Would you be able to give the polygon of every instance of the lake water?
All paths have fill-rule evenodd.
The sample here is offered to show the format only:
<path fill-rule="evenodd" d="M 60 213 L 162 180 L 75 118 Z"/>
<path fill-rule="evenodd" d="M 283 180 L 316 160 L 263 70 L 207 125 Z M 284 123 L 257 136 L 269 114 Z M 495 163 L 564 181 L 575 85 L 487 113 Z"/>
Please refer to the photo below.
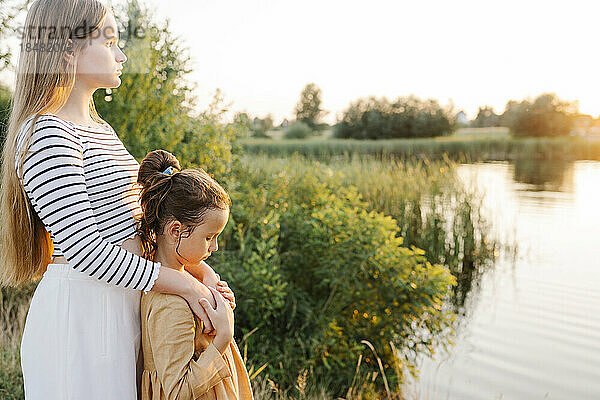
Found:
<path fill-rule="evenodd" d="M 458 173 L 463 181 L 485 192 L 485 213 L 501 241 L 517 243 L 517 253 L 502 250 L 498 261 L 481 276 L 479 284 L 469 295 L 463 315 L 459 320 L 454 345 L 447 354 L 438 353 L 434 359 L 426 358 L 420 364 L 420 379 L 407 385 L 406 394 L 409 399 L 504 399 L 600 399 L 600 162 L 521 162 L 514 164 L 503 162 L 459 166 Z"/>

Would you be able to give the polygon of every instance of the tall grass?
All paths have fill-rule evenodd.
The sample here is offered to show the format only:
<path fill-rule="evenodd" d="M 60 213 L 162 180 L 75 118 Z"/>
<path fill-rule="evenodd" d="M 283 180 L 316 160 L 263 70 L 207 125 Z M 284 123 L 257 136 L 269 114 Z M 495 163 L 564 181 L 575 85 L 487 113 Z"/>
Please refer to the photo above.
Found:
<path fill-rule="evenodd" d="M 5 399 L 24 399 L 22 375 L 20 365 L 20 342 L 24 327 L 28 306 L 36 284 L 34 283 L 22 287 L 18 289 L 10 288 L 0 288 L 0 398 Z"/>
<path fill-rule="evenodd" d="M 264 154 L 272 156 L 287 156 L 297 153 L 304 156 L 323 160 L 335 156 L 355 154 L 384 157 L 392 155 L 405 159 L 415 158 L 420 159 L 441 159 L 446 156 L 454 160 L 493 161 L 523 159 L 599 160 L 600 160 L 600 140 L 589 138 L 568 137 L 552 138 L 520 138 L 487 136 L 479 137 L 452 137 L 417 139 L 369 140 L 334 139 L 312 140 L 284 140 L 278 141 L 263 139 L 244 140 L 242 144 L 245 151 L 254 154 Z"/>

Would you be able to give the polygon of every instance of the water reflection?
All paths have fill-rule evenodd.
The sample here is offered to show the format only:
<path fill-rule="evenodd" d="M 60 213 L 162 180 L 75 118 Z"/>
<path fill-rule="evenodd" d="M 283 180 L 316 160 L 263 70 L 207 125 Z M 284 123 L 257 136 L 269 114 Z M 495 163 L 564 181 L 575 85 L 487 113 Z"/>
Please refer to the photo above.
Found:
<path fill-rule="evenodd" d="M 600 325 L 600 295 L 598 291 L 600 248 L 597 244 L 600 233 L 600 208 L 597 203 L 600 192 L 600 162 L 559 163 L 534 161 L 536 162 L 494 163 L 461 166 L 458 171 L 462 180 L 486 191 L 484 210 L 497 236 L 518 243 L 519 251 L 515 259 L 503 248 L 493 267 L 478 275 L 466 269 L 460 279 L 472 288 L 463 299 L 464 312 L 457 322 L 460 327 L 453 347 L 447 355 L 439 354 L 436 359 L 423 359 L 420 366 L 421 379 L 408 385 L 406 394 L 409 399 L 559 399 L 600 399 Z"/>
<path fill-rule="evenodd" d="M 513 181 L 528 185 L 526 190 L 531 191 L 547 191 L 558 192 L 572 189 L 573 177 L 573 167 L 574 163 L 562 160 L 532 160 L 522 159 L 510 163 L 514 166 Z"/>

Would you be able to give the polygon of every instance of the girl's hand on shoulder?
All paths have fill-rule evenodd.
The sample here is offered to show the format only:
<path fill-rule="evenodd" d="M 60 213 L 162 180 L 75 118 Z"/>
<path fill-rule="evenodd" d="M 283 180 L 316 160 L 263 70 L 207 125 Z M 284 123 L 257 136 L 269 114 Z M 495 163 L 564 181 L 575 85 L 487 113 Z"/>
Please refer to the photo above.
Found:
<path fill-rule="evenodd" d="M 209 288 L 213 294 L 216 300 L 216 308 L 211 307 L 210 303 L 205 299 L 200 299 L 200 304 L 208 315 L 216 331 L 216 334 L 213 343 L 218 350 L 223 354 L 233 338 L 234 326 L 234 319 L 233 312 L 231 308 L 222 296 L 220 296 L 218 291 L 213 288 Z"/>
<path fill-rule="evenodd" d="M 227 300 L 233 311 L 236 307 L 235 296 L 233 292 L 229 287 L 226 281 L 220 279 L 219 274 L 214 271 L 204 260 L 199 266 L 200 267 L 195 268 L 195 272 L 202 277 L 202 281 L 207 287 L 211 287 L 216 288 L 219 293 Z M 189 272 L 193 275 L 194 275 L 190 269 Z"/>
<path fill-rule="evenodd" d="M 201 300 L 205 300 L 210 303 L 208 305 L 216 304 L 214 295 L 211 289 L 206 287 L 203 283 L 199 281 L 188 273 L 183 271 L 184 276 L 186 276 L 190 285 L 189 289 L 184 297 L 195 315 L 203 321 L 203 332 L 206 333 L 213 330 L 213 325 L 210 318 L 203 307 L 200 303 Z"/>
<path fill-rule="evenodd" d="M 217 291 L 227 300 L 232 310 L 234 310 L 236 307 L 235 297 L 234 293 L 228 285 L 226 281 L 222 280 L 219 280 L 216 287 Z"/>

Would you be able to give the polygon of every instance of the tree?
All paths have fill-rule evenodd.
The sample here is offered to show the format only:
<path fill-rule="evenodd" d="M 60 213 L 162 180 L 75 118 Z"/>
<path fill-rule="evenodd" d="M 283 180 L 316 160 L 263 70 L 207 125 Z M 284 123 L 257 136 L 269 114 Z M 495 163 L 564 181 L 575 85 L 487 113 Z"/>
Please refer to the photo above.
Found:
<path fill-rule="evenodd" d="M 262 119 L 263 125 L 265 129 L 265 131 L 269 131 L 269 130 L 273 129 L 274 125 L 273 117 L 272 114 L 269 113 Z"/>
<path fill-rule="evenodd" d="M 570 133 L 573 123 L 574 116 L 577 114 L 577 103 L 564 101 L 560 99 L 553 93 L 546 93 L 535 98 L 532 102 L 526 99 L 520 102 L 513 101 L 509 101 L 502 116 L 503 124 L 509 127 L 514 135 L 521 136 L 563 136 Z"/>
<path fill-rule="evenodd" d="M 250 118 L 247 112 L 236 112 L 233 118 L 233 122 L 237 124 L 243 131 L 243 134 L 240 136 L 246 137 L 251 135 L 253 131 L 253 123 Z"/>
<path fill-rule="evenodd" d="M 297 104 L 295 110 L 297 120 L 306 123 L 311 129 L 315 130 L 318 129 L 319 119 L 327 113 L 321 108 L 321 89 L 314 83 L 309 83 L 304 88 L 301 93 L 299 102 Z"/>
<path fill-rule="evenodd" d="M 472 124 L 473 127 L 492 127 L 499 126 L 500 120 L 500 115 L 496 114 L 493 108 L 489 106 L 485 106 L 483 107 L 479 107 L 477 116 L 476 117 Z"/>
<path fill-rule="evenodd" d="M 524 110 L 527 106 L 527 104 L 523 102 L 519 102 L 514 100 L 511 100 L 506 103 L 505 109 L 502 115 L 500 115 L 500 125 L 508 128 L 512 127 L 515 123 L 518 117 Z"/>
<path fill-rule="evenodd" d="M 223 123 L 224 117 L 231 104 L 225 104 L 222 92 L 218 88 L 207 110 L 194 117 L 185 119 L 186 123 L 182 133 L 182 138 L 170 151 L 174 153 L 181 163 L 182 168 L 202 168 L 221 182 L 226 185 L 229 180 L 232 166 L 238 161 L 238 157 L 241 152 L 241 146 L 238 142 L 239 138 L 247 134 L 246 128 L 243 121 L 235 120 L 231 123 Z"/>
<path fill-rule="evenodd" d="M 311 135 L 312 129 L 305 123 L 301 121 L 295 121 L 289 124 L 285 130 L 284 137 L 287 139 L 304 139 Z"/>

